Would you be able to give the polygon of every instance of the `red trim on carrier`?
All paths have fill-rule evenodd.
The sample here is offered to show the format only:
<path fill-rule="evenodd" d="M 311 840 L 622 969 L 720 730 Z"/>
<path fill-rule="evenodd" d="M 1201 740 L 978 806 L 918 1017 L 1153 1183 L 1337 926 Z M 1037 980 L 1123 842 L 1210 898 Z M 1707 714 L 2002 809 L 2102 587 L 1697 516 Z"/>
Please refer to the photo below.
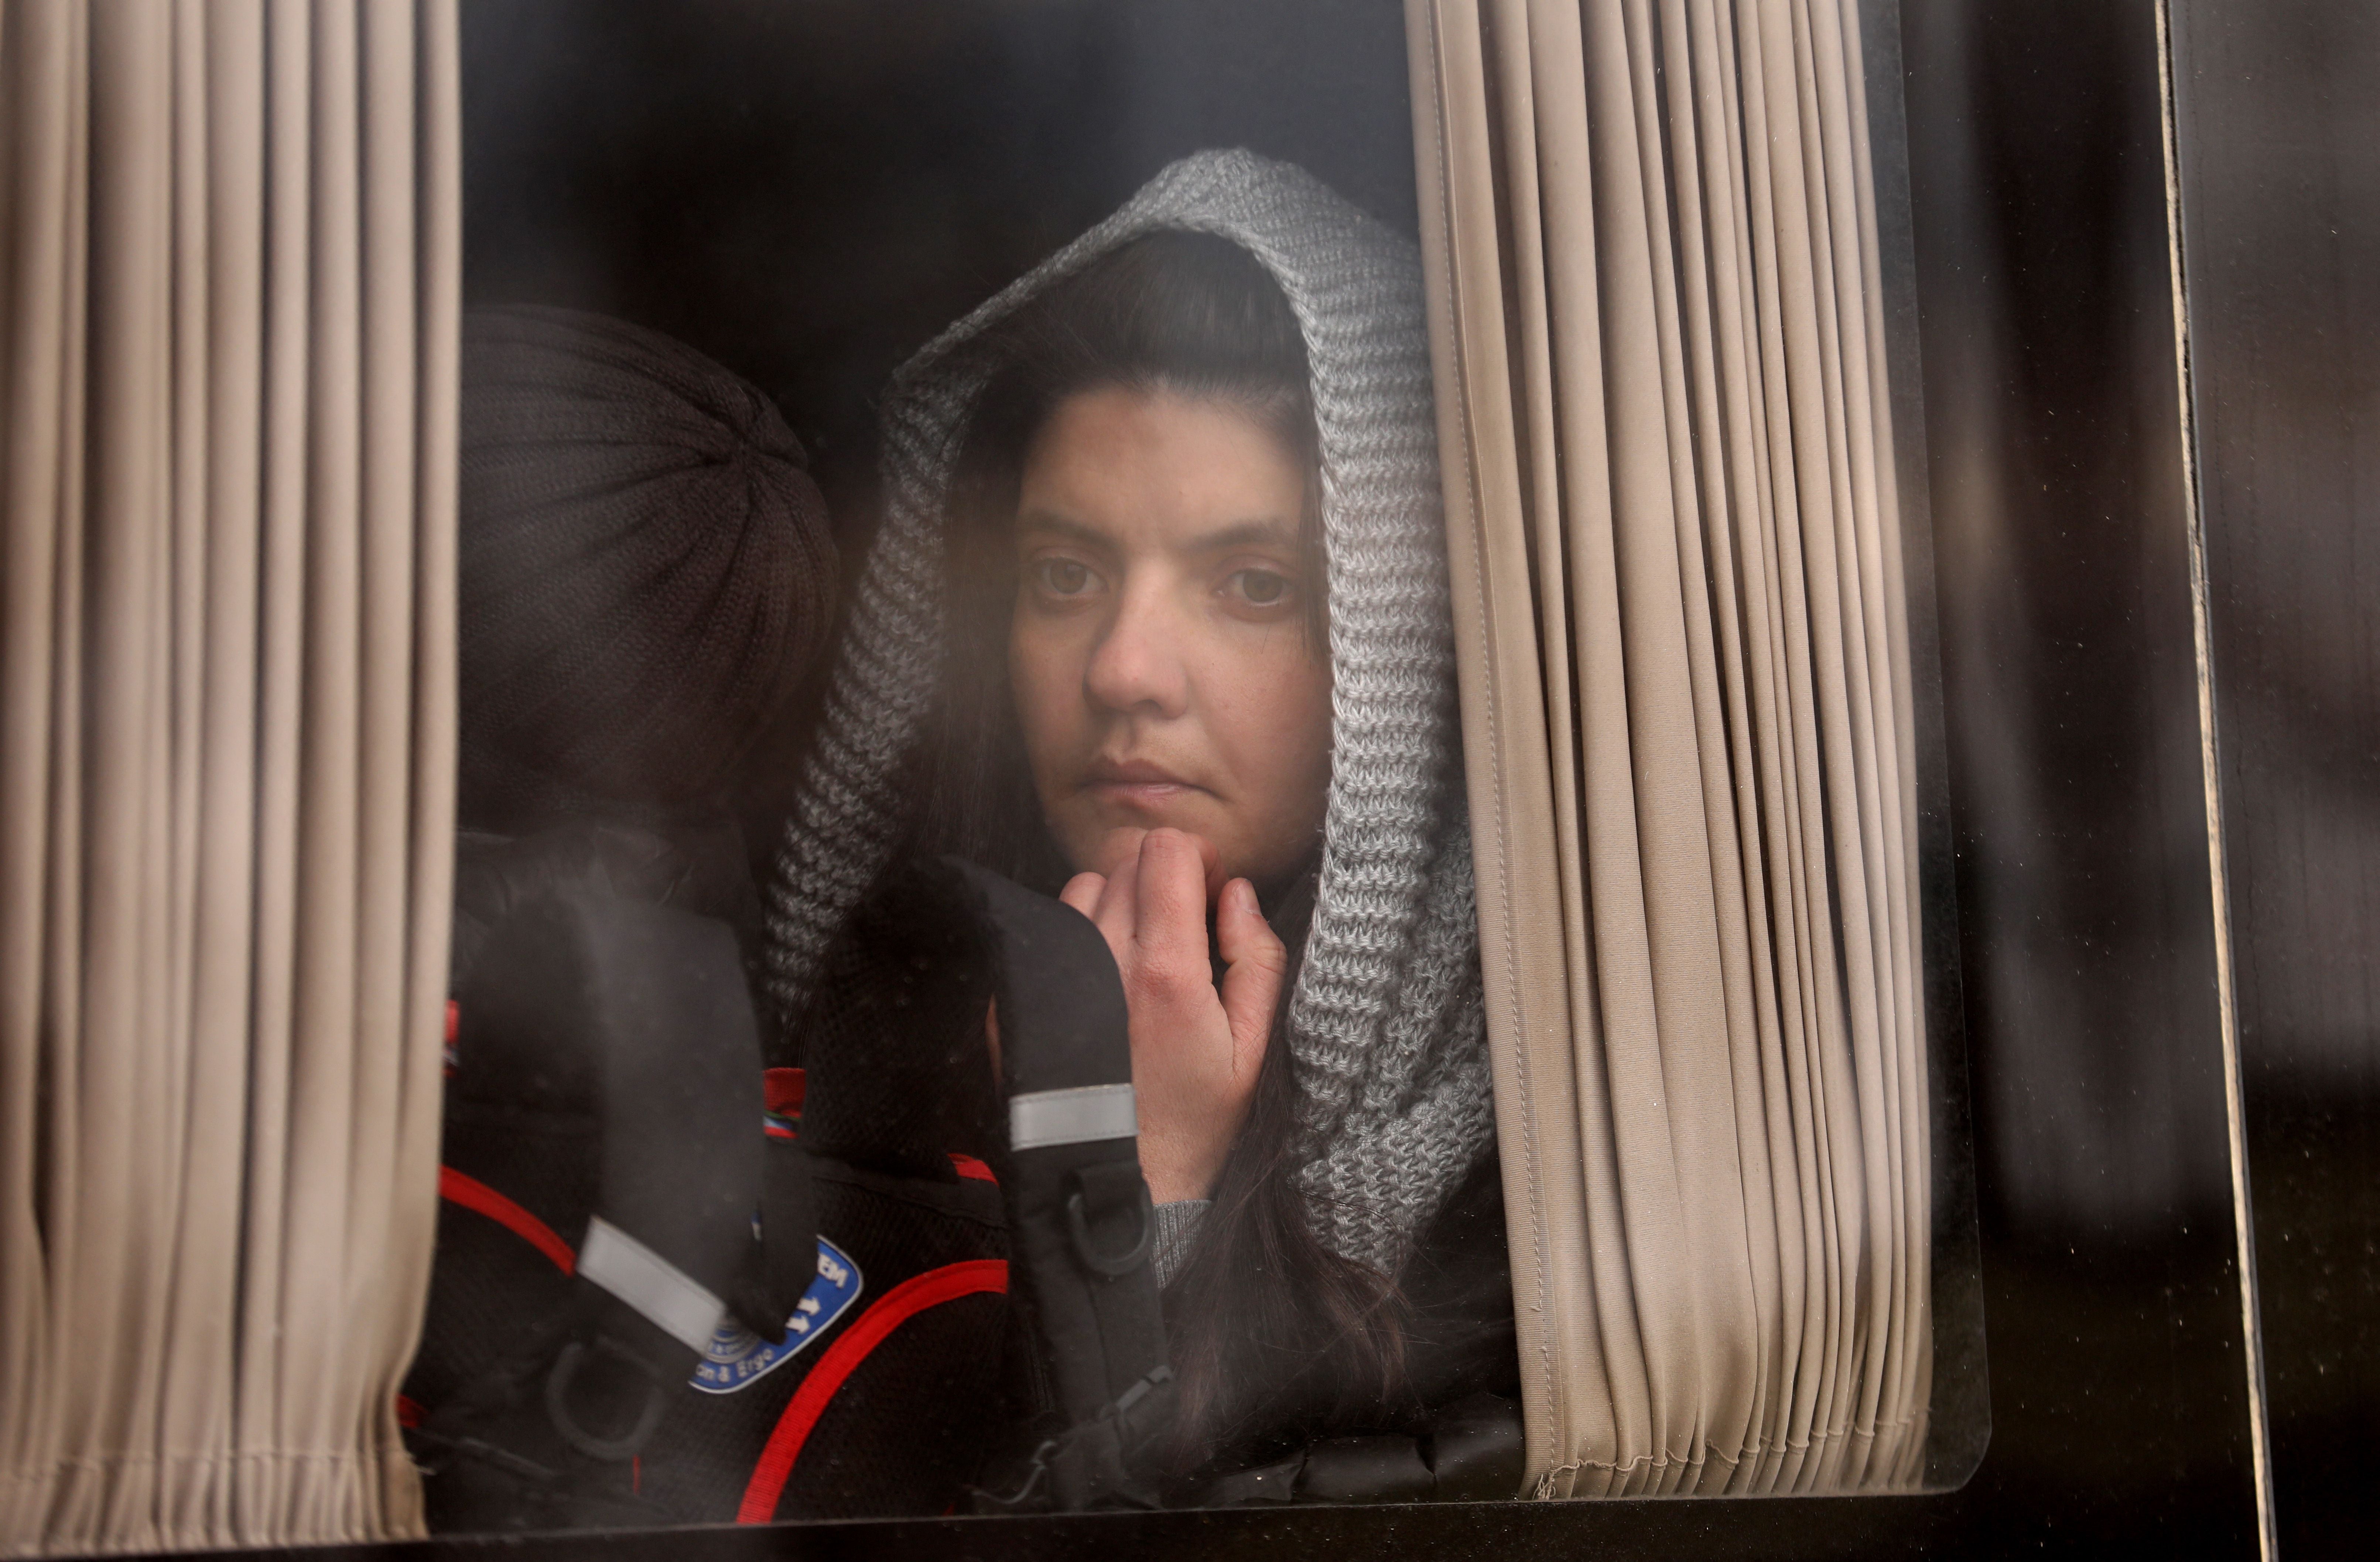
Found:
<path fill-rule="evenodd" d="M 920 1274 L 888 1291 L 827 1348 L 810 1371 L 782 1414 L 755 1467 L 737 1514 L 739 1524 L 771 1522 L 784 1485 L 810 1433 L 843 1384 L 870 1353 L 907 1320 L 932 1307 L 970 1295 L 1007 1291 L 1008 1265 L 1003 1260 L 979 1259 L 953 1263 Z"/>
<path fill-rule="evenodd" d="M 957 1176 L 962 1179 L 978 1180 L 997 1185 L 998 1179 L 990 1165 L 980 1158 L 956 1152 L 949 1152 L 948 1157 Z"/>
<path fill-rule="evenodd" d="M 764 1070 L 764 1130 L 769 1138 L 795 1141 L 798 1135 L 806 1092 L 806 1073 L 800 1068 L 776 1068 Z"/>
<path fill-rule="evenodd" d="M 489 1217 L 534 1246 L 565 1275 L 575 1274 L 576 1253 L 552 1228 L 521 1205 L 493 1189 L 449 1166 L 440 1166 L 440 1198 Z"/>

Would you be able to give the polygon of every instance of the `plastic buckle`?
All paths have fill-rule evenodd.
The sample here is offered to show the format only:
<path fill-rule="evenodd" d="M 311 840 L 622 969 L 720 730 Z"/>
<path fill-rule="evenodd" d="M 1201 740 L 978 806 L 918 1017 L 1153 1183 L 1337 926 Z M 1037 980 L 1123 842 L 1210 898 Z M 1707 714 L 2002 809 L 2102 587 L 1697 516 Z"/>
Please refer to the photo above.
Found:
<path fill-rule="evenodd" d="M 1135 1439 L 1125 1434 L 1135 1408 L 1174 1380 L 1170 1365 L 1160 1364 L 1137 1380 L 1095 1416 L 1041 1442 L 1028 1457 L 1025 1476 L 1014 1490 L 1005 1495 L 980 1488 L 969 1488 L 977 1513 L 1034 1511 L 1050 1500 L 1044 1495 L 1040 1505 L 1033 1506 L 1048 1482 L 1052 1465 L 1077 1454 L 1079 1445 L 1091 1434 L 1112 1423 L 1118 1431 L 1117 1447 L 1126 1448 Z M 1133 1489 L 1129 1484 L 1103 1495 L 1135 1507 L 1153 1508 L 1159 1506 L 1154 1497 Z"/>
<path fill-rule="evenodd" d="M 1024 1511 L 1043 1484 L 1049 1470 L 1049 1460 L 1059 1451 L 1060 1438 L 1050 1438 L 1042 1442 L 1029 1456 L 1028 1467 L 1022 1483 L 1012 1493 L 1004 1496 L 979 1487 L 968 1488 L 977 1511 Z"/>
<path fill-rule="evenodd" d="M 1112 1163 L 1073 1169 L 1068 1175 L 1069 1190 L 1064 1203 L 1068 1228 L 1076 1257 L 1092 1272 L 1112 1278 L 1131 1273 L 1148 1263 L 1156 1232 L 1152 1200 L 1136 1164 Z M 1112 1206 L 1115 1194 L 1123 1193 L 1135 1204 L 1139 1232 L 1128 1250 L 1120 1255 L 1099 1251 L 1090 1234 L 1087 1201 L 1092 1193 L 1100 1193 L 1102 1206 Z M 1093 1179 L 1111 1186 L 1100 1190 L 1093 1187 Z M 1128 1177 L 1131 1192 L 1125 1193 L 1123 1183 Z"/>
<path fill-rule="evenodd" d="M 656 1430 L 666 1408 L 665 1389 L 650 1365 L 626 1348 L 599 1334 L 590 1350 L 586 1343 L 575 1339 L 565 1346 L 555 1361 L 544 1385 L 544 1404 L 551 1423 L 568 1445 L 593 1458 L 615 1462 L 634 1458 Z M 623 1435 L 608 1438 L 588 1431 L 578 1424 L 568 1409 L 568 1393 L 584 1363 L 597 1353 L 632 1366 L 645 1380 L 646 1398 L 632 1427 Z"/>

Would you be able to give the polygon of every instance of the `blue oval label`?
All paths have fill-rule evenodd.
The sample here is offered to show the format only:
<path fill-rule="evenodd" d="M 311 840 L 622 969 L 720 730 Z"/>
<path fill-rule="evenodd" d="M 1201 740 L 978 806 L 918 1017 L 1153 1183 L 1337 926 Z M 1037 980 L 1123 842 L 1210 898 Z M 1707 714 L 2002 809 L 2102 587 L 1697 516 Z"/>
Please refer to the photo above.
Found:
<path fill-rule="evenodd" d="M 722 1320 L 689 1381 L 693 1389 L 712 1394 L 733 1394 L 769 1373 L 825 1332 L 857 1300 L 862 1288 L 862 1275 L 847 1255 L 822 1236 L 818 1239 L 818 1272 L 787 1321 L 783 1341 L 768 1343 L 730 1317 Z"/>

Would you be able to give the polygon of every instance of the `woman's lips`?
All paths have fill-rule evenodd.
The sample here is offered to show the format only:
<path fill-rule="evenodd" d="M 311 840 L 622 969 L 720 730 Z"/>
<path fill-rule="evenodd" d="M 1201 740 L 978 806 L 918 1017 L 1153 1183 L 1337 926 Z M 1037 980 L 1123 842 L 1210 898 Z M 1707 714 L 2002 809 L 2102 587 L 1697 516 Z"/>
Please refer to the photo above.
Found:
<path fill-rule="evenodd" d="M 1179 799 L 1207 790 L 1151 763 L 1135 762 L 1094 762 L 1086 778 L 1085 789 L 1107 801 L 1147 810 L 1158 809 Z"/>

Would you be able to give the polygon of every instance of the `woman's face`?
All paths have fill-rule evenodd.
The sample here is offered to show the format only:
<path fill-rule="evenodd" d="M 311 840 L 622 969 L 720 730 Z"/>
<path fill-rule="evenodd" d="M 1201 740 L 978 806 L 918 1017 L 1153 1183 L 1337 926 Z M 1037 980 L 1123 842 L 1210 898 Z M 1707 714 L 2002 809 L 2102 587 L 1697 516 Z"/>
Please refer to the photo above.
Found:
<path fill-rule="evenodd" d="M 1062 849 L 1075 871 L 1111 873 L 1144 830 L 1171 825 L 1205 838 L 1220 855 L 1220 879 L 1245 876 L 1263 885 L 1294 868 L 1319 840 L 1330 767 L 1330 666 L 1305 632 L 1312 581 L 1298 543 L 1306 474 L 1279 439 L 1229 402 L 1113 387 L 1079 393 L 1060 403 L 1026 454 L 1016 524 L 1019 582 L 1010 642 L 1011 682 L 1040 804 Z"/>

